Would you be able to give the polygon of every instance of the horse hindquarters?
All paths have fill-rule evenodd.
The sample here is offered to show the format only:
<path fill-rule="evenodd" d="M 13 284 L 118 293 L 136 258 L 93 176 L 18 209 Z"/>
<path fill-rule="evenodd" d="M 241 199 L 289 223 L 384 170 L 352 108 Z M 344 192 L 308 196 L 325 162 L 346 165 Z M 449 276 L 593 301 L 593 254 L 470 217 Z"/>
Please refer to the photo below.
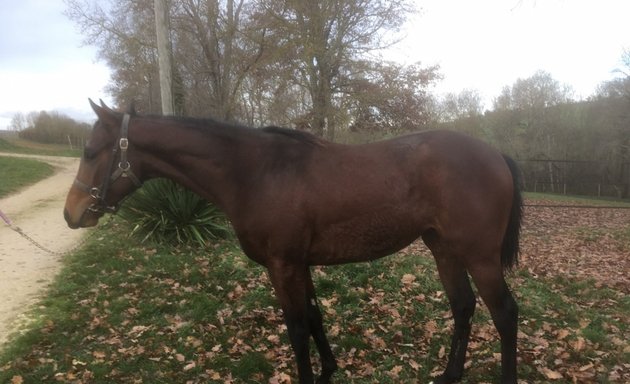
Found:
<path fill-rule="evenodd" d="M 436 227 L 441 231 L 429 230 L 423 234 L 423 239 L 433 254 L 452 309 L 455 325 L 447 367 L 437 383 L 451 383 L 461 379 L 470 330 L 470 321 L 476 305 L 468 277 L 470 275 L 480 295 L 490 312 L 501 341 L 501 383 L 517 383 L 516 359 L 518 308 L 505 281 L 503 273 L 517 262 L 522 200 L 520 194 L 517 171 L 514 162 L 506 158 L 507 167 L 488 162 L 477 164 L 480 170 L 494 169 L 494 172 L 477 173 L 474 183 L 469 183 L 465 200 L 454 194 L 447 195 L 445 206 L 449 208 L 438 217 Z M 453 187 L 453 191 L 462 190 L 466 186 L 462 184 L 459 189 Z M 461 180 L 471 181 L 460 174 Z M 490 168 L 483 164 L 495 164 Z"/>

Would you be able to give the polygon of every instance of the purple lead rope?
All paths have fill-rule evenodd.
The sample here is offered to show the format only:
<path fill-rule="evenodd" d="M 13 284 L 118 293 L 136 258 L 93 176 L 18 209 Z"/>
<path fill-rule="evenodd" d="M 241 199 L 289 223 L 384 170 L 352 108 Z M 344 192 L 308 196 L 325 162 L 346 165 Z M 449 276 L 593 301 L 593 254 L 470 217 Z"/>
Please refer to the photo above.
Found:
<path fill-rule="evenodd" d="M 0 210 L 0 216 L 4 221 L 7 225 L 12 226 L 12 223 L 10 219 Z"/>

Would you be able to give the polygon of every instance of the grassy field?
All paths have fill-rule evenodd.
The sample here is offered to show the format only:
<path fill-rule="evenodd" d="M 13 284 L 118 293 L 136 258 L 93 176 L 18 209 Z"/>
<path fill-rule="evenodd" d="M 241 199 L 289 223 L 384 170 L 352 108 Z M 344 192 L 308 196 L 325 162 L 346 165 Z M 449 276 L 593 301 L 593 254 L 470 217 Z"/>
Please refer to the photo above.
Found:
<path fill-rule="evenodd" d="M 48 144 L 38 143 L 18 138 L 17 135 L 10 135 L 5 137 L 0 137 L 0 152 L 5 152 L 29 154 L 35 154 L 55 156 L 80 157 L 84 148 L 76 148 L 70 149 L 68 145 Z"/>
<path fill-rule="evenodd" d="M 36 182 L 53 174 L 54 168 L 50 165 L 36 160 L 30 159 L 7 157 L 0 156 L 0 198 L 1 198 L 22 188 Z"/>
<path fill-rule="evenodd" d="M 124 240 L 127 229 L 114 222 L 98 230 L 85 248 L 65 258 L 65 267 L 42 302 L 30 312 L 31 324 L 6 346 L 0 358 L 0 382 L 49 383 L 282 383 L 295 382 L 295 367 L 281 316 L 264 270 L 247 259 L 234 242 L 227 241 L 205 250 L 134 245 Z M 313 269 L 330 340 L 341 367 L 334 382 L 365 383 L 425 383 L 444 366 L 452 324 L 447 301 L 437 276 L 433 260 L 423 246 L 417 243 L 397 255 L 374 262 Z M 520 306 L 519 337 L 519 375 L 527 383 L 566 382 L 595 383 L 624 383 L 630 381 L 630 299 L 627 286 L 608 285 L 606 276 L 566 274 L 566 254 L 557 252 L 563 259 L 553 263 L 553 251 L 536 260 L 538 249 L 556 245 L 554 225 L 541 227 L 541 221 L 552 220 L 544 213 L 527 214 L 523 234 L 524 260 L 509 280 Z M 498 381 L 499 343 L 486 308 L 479 304 L 475 317 L 464 384 Z M 589 240 L 582 239 L 592 226 L 606 228 L 598 221 L 586 225 L 575 218 L 589 216 L 569 210 L 561 216 L 578 227 L 556 228 L 568 240 L 559 246 L 570 250 L 575 239 L 582 254 L 610 245 L 608 256 L 630 251 L 630 237 L 601 235 Z M 630 222 L 621 215 L 614 224 L 623 233 L 630 231 Z M 546 263 L 545 271 L 535 268 Z"/>
<path fill-rule="evenodd" d="M 626 199 L 604 198 L 594 198 L 586 196 L 552 194 L 525 192 L 525 197 L 531 200 L 535 203 L 542 204 L 582 205 L 599 206 L 617 206 L 630 208 L 630 200 Z"/>

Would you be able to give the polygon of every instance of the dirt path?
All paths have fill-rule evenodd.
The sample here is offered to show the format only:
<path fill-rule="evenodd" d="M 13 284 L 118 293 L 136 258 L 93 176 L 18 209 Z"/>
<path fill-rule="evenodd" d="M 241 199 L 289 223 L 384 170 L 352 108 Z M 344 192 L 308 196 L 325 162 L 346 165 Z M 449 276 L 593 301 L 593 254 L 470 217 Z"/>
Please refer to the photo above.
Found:
<path fill-rule="evenodd" d="M 0 199 L 0 208 L 13 223 L 47 248 L 60 252 L 70 249 L 79 239 L 85 231 L 73 231 L 67 227 L 62 214 L 65 197 L 78 168 L 79 159 L 59 157 L 20 155 L 0 153 L 0 156 L 14 156 L 34 158 L 48 163 L 54 166 L 56 170 L 54 175 L 10 196 Z M 42 251 L 26 240 L 0 220 L 0 345 L 4 343 L 9 335 L 27 320 L 24 315 L 25 311 L 36 302 L 42 292 L 52 280 L 60 268 L 61 257 Z"/>

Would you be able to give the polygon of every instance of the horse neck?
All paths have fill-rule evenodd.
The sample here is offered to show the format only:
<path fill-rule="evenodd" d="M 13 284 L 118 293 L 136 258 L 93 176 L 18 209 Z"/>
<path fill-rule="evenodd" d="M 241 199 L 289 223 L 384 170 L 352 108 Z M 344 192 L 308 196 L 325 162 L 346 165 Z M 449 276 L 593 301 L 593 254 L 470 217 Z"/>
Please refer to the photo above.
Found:
<path fill-rule="evenodd" d="M 220 123 L 208 122 L 203 125 L 198 121 L 163 118 L 148 118 L 137 121 L 133 142 L 139 149 L 142 155 L 142 179 L 161 177 L 173 180 L 223 208 L 229 215 L 239 191 L 238 180 L 246 178 L 248 172 L 256 172 L 253 168 L 254 164 L 247 165 L 247 159 L 238 154 L 252 153 L 246 148 L 253 147 L 255 139 L 250 129 Z"/>

